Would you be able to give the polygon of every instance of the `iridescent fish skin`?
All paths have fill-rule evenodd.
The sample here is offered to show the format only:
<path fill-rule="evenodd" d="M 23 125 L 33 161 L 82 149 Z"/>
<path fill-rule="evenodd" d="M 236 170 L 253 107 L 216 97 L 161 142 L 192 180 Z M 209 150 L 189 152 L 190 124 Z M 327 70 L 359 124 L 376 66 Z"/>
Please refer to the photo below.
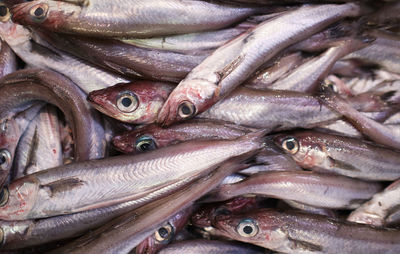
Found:
<path fill-rule="evenodd" d="M 345 253 L 398 253 L 400 250 L 400 231 L 396 230 L 372 227 L 355 223 L 344 222 L 319 215 L 313 215 L 295 212 L 280 212 L 270 209 L 259 209 L 259 210 L 237 215 L 222 215 L 216 216 L 213 224 L 217 228 L 218 232 L 235 240 L 251 243 L 266 248 L 276 251 L 286 253 L 337 253 L 338 249 Z"/>
<path fill-rule="evenodd" d="M 192 70 L 171 94 L 160 112 L 157 122 L 163 125 L 169 125 L 175 122 L 185 120 L 203 112 L 226 96 L 249 77 L 252 72 L 287 47 L 321 30 L 328 25 L 345 17 L 360 15 L 360 9 L 358 5 L 350 4 L 342 5 L 326 5 L 302 7 L 294 11 L 289 11 L 273 19 L 262 23 L 253 29 L 229 42 L 215 51 L 200 64 Z M 301 24 L 291 22 L 294 20 L 301 20 Z M 286 33 L 280 33 L 284 29 Z"/>
<path fill-rule="evenodd" d="M 299 131 L 294 133 L 278 134 L 275 138 L 275 143 L 283 149 L 286 153 L 290 154 L 297 163 L 302 167 L 316 171 L 329 172 L 357 178 L 369 180 L 397 180 L 400 176 L 400 171 L 398 167 L 400 161 L 399 152 L 361 140 L 357 138 L 353 138 L 312 131 Z"/>
<path fill-rule="evenodd" d="M 98 37 L 125 37 L 142 38 L 165 35 L 189 33 L 223 28 L 242 20 L 257 12 L 257 8 L 215 4 L 202 1 L 189 0 L 184 2 L 175 0 L 118 0 L 111 2 L 104 0 L 81 1 L 83 5 L 74 4 L 63 1 L 40 0 L 32 3 L 25 3 L 14 5 L 11 9 L 13 16 L 13 22 L 43 28 L 55 32 L 75 34 Z"/>
<path fill-rule="evenodd" d="M 87 99 L 91 104 L 94 107 L 104 114 L 124 122 L 138 124 L 148 124 L 155 121 L 158 113 L 166 99 L 175 86 L 169 83 L 154 82 L 148 81 L 137 81 L 135 82 L 118 84 L 111 87 L 99 90 L 93 91 L 88 95 Z"/>

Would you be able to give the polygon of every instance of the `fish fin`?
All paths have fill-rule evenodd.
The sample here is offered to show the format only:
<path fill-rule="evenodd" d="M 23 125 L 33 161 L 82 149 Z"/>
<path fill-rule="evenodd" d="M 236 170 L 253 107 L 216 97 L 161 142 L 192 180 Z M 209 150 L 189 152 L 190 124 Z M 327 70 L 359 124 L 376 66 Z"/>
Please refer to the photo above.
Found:
<path fill-rule="evenodd" d="M 64 58 L 63 57 L 55 51 L 34 41 L 33 39 L 30 40 L 31 44 L 31 51 L 55 60 L 60 61 Z"/>
<path fill-rule="evenodd" d="M 58 180 L 45 185 L 41 185 L 40 188 L 44 188 L 48 189 L 49 192 L 51 197 L 60 192 L 62 192 L 73 189 L 80 186 L 84 185 L 85 182 L 77 178 L 68 178 L 66 179 Z"/>
<path fill-rule="evenodd" d="M 323 250 L 322 246 L 318 245 L 308 242 L 294 239 L 290 237 L 288 237 L 289 242 L 290 240 L 291 245 L 290 247 L 295 251 L 300 251 L 298 250 L 313 252 L 322 252 Z"/>
<path fill-rule="evenodd" d="M 359 169 L 348 163 L 340 160 L 335 159 L 329 156 L 327 156 L 328 159 L 333 167 L 335 167 L 351 171 L 360 171 Z"/>

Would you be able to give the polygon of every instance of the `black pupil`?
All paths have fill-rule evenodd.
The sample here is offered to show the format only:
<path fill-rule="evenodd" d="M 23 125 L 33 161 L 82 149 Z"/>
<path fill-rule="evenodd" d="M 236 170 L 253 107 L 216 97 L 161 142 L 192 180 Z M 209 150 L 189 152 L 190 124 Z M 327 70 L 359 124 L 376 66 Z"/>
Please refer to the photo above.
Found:
<path fill-rule="evenodd" d="M 159 235 L 163 238 L 167 238 L 168 234 L 168 230 L 163 227 L 158 230 Z"/>
<path fill-rule="evenodd" d="M 40 16 L 44 14 L 44 12 L 43 8 L 40 7 L 38 8 L 34 11 L 34 15 L 39 17 Z"/>
<path fill-rule="evenodd" d="M 8 12 L 7 7 L 5 6 L 0 6 L 0 16 L 6 16 Z"/>
<path fill-rule="evenodd" d="M 3 155 L 1 155 L 0 158 L 0 165 L 4 164 L 6 161 L 6 157 Z"/>
<path fill-rule="evenodd" d="M 190 108 L 186 105 L 183 105 L 182 108 L 182 113 L 186 115 L 189 115 L 191 112 Z"/>
<path fill-rule="evenodd" d="M 247 234 L 251 234 L 253 232 L 253 228 L 250 226 L 246 226 L 243 228 L 243 232 Z"/>
<path fill-rule="evenodd" d="M 294 149 L 295 145 L 293 141 L 288 141 L 286 144 L 287 148 L 290 150 Z"/>
<path fill-rule="evenodd" d="M 123 98 L 121 102 L 124 107 L 128 107 L 131 106 L 132 102 L 133 101 L 129 98 L 125 98 L 127 97 Z"/>
<path fill-rule="evenodd" d="M 150 148 L 150 143 L 144 143 L 140 145 L 140 149 L 143 151 L 149 150 Z"/>

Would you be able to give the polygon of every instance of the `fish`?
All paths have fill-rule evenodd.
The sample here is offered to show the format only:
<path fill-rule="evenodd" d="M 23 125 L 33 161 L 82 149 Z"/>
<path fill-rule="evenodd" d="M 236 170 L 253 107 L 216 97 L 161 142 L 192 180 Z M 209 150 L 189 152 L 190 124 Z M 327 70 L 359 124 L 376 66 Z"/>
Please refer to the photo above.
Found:
<path fill-rule="evenodd" d="M 277 134 L 274 139 L 276 145 L 281 147 L 283 151 L 290 155 L 301 167 L 315 171 L 328 172 L 367 180 L 382 181 L 395 180 L 400 177 L 400 172 L 398 168 L 399 152 L 355 138 L 345 137 L 337 135 L 312 131 L 299 131 L 295 132 L 282 134 Z"/>
<path fill-rule="evenodd" d="M 240 21 L 258 12 L 257 8 L 215 4 L 202 1 L 190 0 L 183 2 L 176 0 L 119 0 L 115 3 L 104 0 L 72 1 L 74 3 L 63 1 L 40 0 L 32 3 L 23 3 L 12 6 L 11 10 L 13 22 L 43 28 L 49 31 L 97 37 L 124 37 L 143 38 L 157 36 L 214 30 L 223 28 Z M 84 4 L 73 4 L 78 1 Z"/>
<path fill-rule="evenodd" d="M 117 84 L 108 88 L 93 91 L 88 95 L 87 99 L 94 108 L 107 115 L 114 118 L 127 123 L 138 124 L 150 124 L 156 120 L 158 113 L 166 99 L 175 86 L 170 83 L 146 81 L 138 81 L 134 82 Z"/>
<path fill-rule="evenodd" d="M 236 196 L 243 196 L 254 195 L 295 201 L 303 204 L 321 208 L 342 209 L 353 209 L 359 207 L 364 201 L 368 200 L 383 188 L 379 183 L 367 182 L 359 180 L 336 175 L 322 174 L 306 171 L 295 171 L 273 172 L 265 172 L 251 176 L 244 180 L 237 183 L 221 185 L 207 196 L 207 202 L 212 202 L 226 200 Z"/>
<path fill-rule="evenodd" d="M 141 127 L 125 133 L 121 135 L 114 136 L 112 141 L 115 148 L 124 153 L 134 154 L 160 148 L 181 142 L 197 139 L 205 139 L 209 140 L 214 139 L 234 139 L 256 130 L 250 128 L 246 128 L 221 121 L 209 121 L 201 119 L 193 119 L 189 121 L 171 126 L 167 128 L 162 128 L 156 124 L 152 124 Z"/>
<path fill-rule="evenodd" d="M 377 228 L 355 223 L 344 222 L 324 216 L 318 215 L 313 215 L 289 211 L 285 212 L 281 212 L 271 209 L 261 209 L 238 215 L 217 215 L 213 223 L 217 230 L 224 235 L 239 241 L 250 243 L 272 250 L 285 253 L 337 253 L 338 248 L 345 253 L 383 253 L 397 253 L 400 247 L 399 244 L 400 231 L 391 229 Z"/>
<path fill-rule="evenodd" d="M 0 40 L 0 78 L 17 70 L 17 60 L 15 55 L 8 44 L 3 40 Z M 0 7 L 1 9 L 1 4 Z"/>
<path fill-rule="evenodd" d="M 118 75 L 110 73 L 96 66 L 57 49 L 48 44 L 36 34 L 34 34 L 26 28 L 20 25 L 15 24 L 10 21 L 9 22 L 0 24 L 0 37 L 8 43 L 16 54 L 26 63 L 36 68 L 49 69 L 60 73 L 68 77 L 86 93 L 96 90 L 102 89 L 119 83 L 127 83 L 130 81 Z"/>
<path fill-rule="evenodd" d="M 135 200 L 142 205 L 156 199 L 169 194 L 179 188 L 210 172 L 225 161 L 237 156 L 248 153 L 258 151 L 263 147 L 264 130 L 250 133 L 235 140 L 191 141 L 133 156 L 127 155 L 73 163 L 27 175 L 12 182 L 7 188 L 7 195 L 2 196 L 5 201 L 0 208 L 0 219 L 7 220 L 20 220 L 44 218 L 64 214 L 80 212 L 128 201 Z"/>
<path fill-rule="evenodd" d="M 327 26 L 346 17 L 354 17 L 360 14 L 360 9 L 358 5 L 352 3 L 341 5 L 326 5 L 302 7 L 294 11 L 289 11 L 275 18 L 264 22 L 219 48 L 191 71 L 178 85 L 170 95 L 159 114 L 157 122 L 162 125 L 170 125 L 174 122 L 186 120 L 205 111 L 230 93 L 243 82 L 250 77 L 253 71 L 287 47 L 321 30 Z M 292 22 L 292 20 L 301 20 L 301 25 Z M 281 33 L 281 29 L 285 29 L 285 34 Z"/>

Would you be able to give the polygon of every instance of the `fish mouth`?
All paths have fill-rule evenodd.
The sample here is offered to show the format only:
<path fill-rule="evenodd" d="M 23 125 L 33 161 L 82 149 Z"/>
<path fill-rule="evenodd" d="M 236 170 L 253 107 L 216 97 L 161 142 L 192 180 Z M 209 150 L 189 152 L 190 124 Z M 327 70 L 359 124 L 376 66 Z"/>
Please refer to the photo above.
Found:
<path fill-rule="evenodd" d="M 21 4 L 14 5 L 10 8 L 9 9 L 9 10 L 12 15 L 12 20 L 13 22 L 17 22 L 23 20 L 25 16 L 23 14 L 25 9 L 27 9 L 31 3 L 19 3 Z"/>
<path fill-rule="evenodd" d="M 170 107 L 166 107 L 166 103 L 165 105 L 161 110 L 158 115 L 157 119 L 157 123 L 162 126 L 167 126 L 171 124 L 172 122 L 173 121 L 169 120 L 170 111 Z"/>

